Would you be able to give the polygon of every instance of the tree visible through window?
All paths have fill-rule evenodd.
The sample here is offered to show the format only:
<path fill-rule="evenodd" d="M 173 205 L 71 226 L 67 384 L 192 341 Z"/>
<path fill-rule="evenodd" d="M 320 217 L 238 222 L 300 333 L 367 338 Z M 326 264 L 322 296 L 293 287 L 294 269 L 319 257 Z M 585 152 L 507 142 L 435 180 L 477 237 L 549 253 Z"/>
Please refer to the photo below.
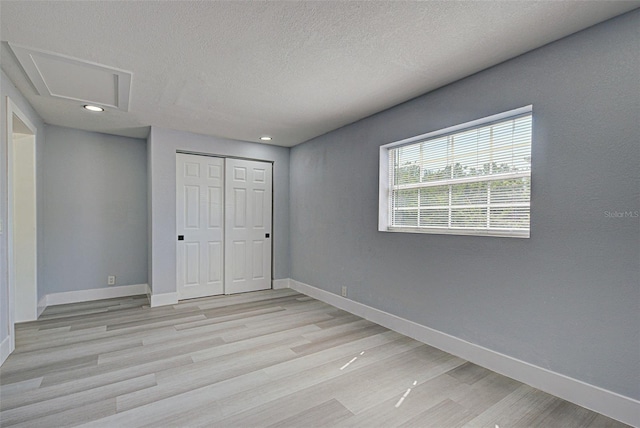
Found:
<path fill-rule="evenodd" d="M 528 237 L 530 221 L 531 163 L 532 116 L 530 108 L 526 112 L 448 133 L 438 135 L 388 149 L 388 230 L 441 233 L 476 234 Z"/>

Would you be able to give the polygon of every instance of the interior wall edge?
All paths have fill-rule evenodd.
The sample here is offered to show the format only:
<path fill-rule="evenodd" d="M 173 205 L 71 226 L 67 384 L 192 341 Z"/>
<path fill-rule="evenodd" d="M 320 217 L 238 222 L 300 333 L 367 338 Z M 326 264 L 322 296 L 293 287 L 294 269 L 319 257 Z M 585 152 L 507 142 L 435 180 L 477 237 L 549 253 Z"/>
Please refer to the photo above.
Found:
<path fill-rule="evenodd" d="M 45 139 L 45 124 L 37 113 L 5 73 L 4 70 L 0 70 L 0 130 L 0 165 L 8 166 L 9 136 L 7 132 L 11 124 L 7 123 L 8 113 L 16 107 L 35 128 L 36 162 L 36 207 L 37 211 L 36 218 L 38 228 L 36 232 L 37 248 L 37 297 L 41 295 L 42 269 L 41 245 L 43 238 L 42 232 L 39 228 L 43 204 L 42 178 L 40 166 L 42 159 L 41 152 Z M 8 210 L 9 182 L 7 171 L 0 174 L 0 221 L 3 227 L 0 236 L 0 295 L 0 342 L 2 346 L 2 363 L 14 347 L 10 314 L 12 306 L 8 302 L 13 298 L 9 292 L 8 264 L 9 238 L 8 228 L 10 227 Z M 14 107 L 8 109 L 8 99 Z"/>
<path fill-rule="evenodd" d="M 45 294 L 38 300 L 37 307 L 37 318 L 39 318 L 47 307 L 47 295 Z"/>
<path fill-rule="evenodd" d="M 280 289 L 291 288 L 290 282 L 291 282 L 290 278 L 284 278 L 282 279 L 274 279 L 272 282 L 272 287 L 275 291 L 275 289 Z"/>
<path fill-rule="evenodd" d="M 174 305 L 178 303 L 178 292 L 170 292 L 166 293 L 151 293 L 150 304 L 152 308 L 156 307 Z"/>
<path fill-rule="evenodd" d="M 0 366 L 3 364 L 10 354 L 11 352 L 11 338 L 12 337 L 8 336 L 4 338 L 0 344 Z"/>

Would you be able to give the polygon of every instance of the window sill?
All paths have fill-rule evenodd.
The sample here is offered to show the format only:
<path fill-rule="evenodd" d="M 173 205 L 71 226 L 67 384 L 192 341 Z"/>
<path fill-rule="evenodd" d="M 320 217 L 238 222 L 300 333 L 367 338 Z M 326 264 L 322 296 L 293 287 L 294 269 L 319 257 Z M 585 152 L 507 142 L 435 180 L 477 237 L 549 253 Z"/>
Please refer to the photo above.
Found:
<path fill-rule="evenodd" d="M 495 230 L 458 228 L 454 229 L 442 228 L 429 228 L 407 227 L 392 227 L 394 228 L 379 229 L 379 231 L 384 232 L 427 234 L 457 235 L 468 236 L 482 236 L 497 237 L 520 238 L 530 238 L 530 232 L 521 230 Z"/>

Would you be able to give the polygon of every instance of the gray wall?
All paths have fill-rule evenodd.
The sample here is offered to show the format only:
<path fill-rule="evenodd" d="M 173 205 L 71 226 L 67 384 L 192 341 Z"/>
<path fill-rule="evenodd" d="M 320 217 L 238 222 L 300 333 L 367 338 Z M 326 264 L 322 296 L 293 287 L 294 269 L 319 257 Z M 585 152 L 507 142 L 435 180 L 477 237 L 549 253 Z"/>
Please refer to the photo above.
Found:
<path fill-rule="evenodd" d="M 40 287 L 45 294 L 107 287 L 107 275 L 117 276 L 116 285 L 145 284 L 147 280 L 147 180 L 146 144 L 144 140 L 109 135 L 47 125 L 47 139 L 44 149 L 44 213 L 38 224 L 44 236 L 43 265 L 40 280 Z"/>
<path fill-rule="evenodd" d="M 640 218 L 613 218 L 611 212 L 640 211 L 640 125 L 640 11 L 635 11 L 487 70 L 396 107 L 291 149 L 291 278 L 339 295 L 341 285 L 348 287 L 349 298 L 521 360 L 639 400 L 640 396 Z M 378 197 L 378 154 L 380 145 L 527 105 L 533 103 L 534 127 L 530 239 L 385 233 L 377 231 Z"/>
<path fill-rule="evenodd" d="M 273 227 L 273 279 L 289 278 L 289 148 L 231 140 L 178 131 L 152 127 L 148 142 L 150 197 L 150 224 L 151 228 L 149 247 L 151 252 L 150 279 L 154 294 L 176 293 L 176 163 L 175 158 L 177 150 L 269 161 L 274 161 L 273 178 L 274 204 Z"/>
<path fill-rule="evenodd" d="M 37 190 L 37 210 L 38 220 L 42 219 L 43 200 L 42 183 L 42 151 L 45 140 L 45 126 L 41 119 L 13 84 L 3 71 L 0 71 L 0 80 L 0 171 L 0 217 L 2 221 L 3 229 L 0 239 L 0 343 L 9 335 L 9 303 L 7 294 L 8 290 L 7 247 L 8 242 L 7 227 L 8 200 L 7 185 L 7 135 L 6 110 L 7 104 L 6 99 L 7 95 L 33 124 L 37 129 L 36 134 Z M 38 229 L 38 279 L 43 278 L 40 269 L 42 265 L 42 234 Z M 40 289 L 37 297 L 41 296 Z"/>

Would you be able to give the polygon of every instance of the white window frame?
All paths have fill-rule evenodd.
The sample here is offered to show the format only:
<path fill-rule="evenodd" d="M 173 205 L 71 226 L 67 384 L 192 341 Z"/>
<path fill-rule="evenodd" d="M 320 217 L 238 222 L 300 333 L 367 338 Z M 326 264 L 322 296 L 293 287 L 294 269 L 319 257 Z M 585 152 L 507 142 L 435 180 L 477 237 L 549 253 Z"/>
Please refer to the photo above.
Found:
<path fill-rule="evenodd" d="M 391 149 L 416 143 L 446 134 L 450 134 L 481 126 L 515 117 L 533 113 L 533 108 L 531 104 L 523 107 L 442 129 L 380 146 L 379 159 L 379 219 L 378 230 L 384 232 L 416 233 L 462 235 L 530 238 L 530 229 L 525 231 L 480 229 L 464 229 L 404 227 L 391 227 L 391 214 L 390 194 L 391 190 L 389 181 L 390 171 L 389 153 Z M 451 180 L 457 182 L 469 181 L 465 179 L 455 179 Z M 449 183 L 441 182 L 442 186 Z"/>

